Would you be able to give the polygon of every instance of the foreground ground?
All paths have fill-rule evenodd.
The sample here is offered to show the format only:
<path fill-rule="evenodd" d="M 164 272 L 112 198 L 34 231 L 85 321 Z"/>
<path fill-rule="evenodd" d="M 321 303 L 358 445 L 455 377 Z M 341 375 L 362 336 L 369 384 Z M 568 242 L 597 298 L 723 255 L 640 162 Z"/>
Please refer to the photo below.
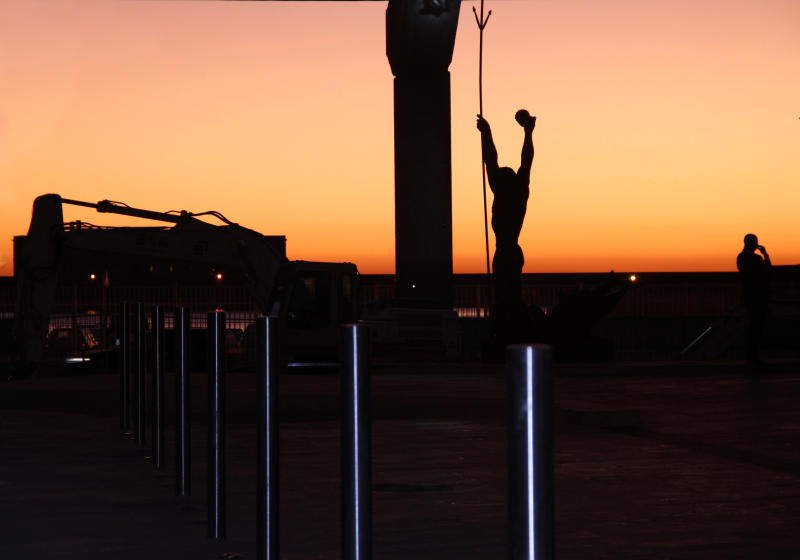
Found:
<path fill-rule="evenodd" d="M 601 559 L 800 558 L 800 364 L 784 364 L 755 377 L 732 363 L 664 364 L 560 365 L 555 374 L 555 458 L 557 554 L 562 559 Z M 255 435 L 252 373 L 228 375 L 228 539 L 217 543 L 206 538 L 205 376 L 195 375 L 192 396 L 194 409 L 192 498 L 175 499 L 172 422 L 168 428 L 168 467 L 156 473 L 148 462 L 149 447 L 139 447 L 119 430 L 117 376 L 110 375 L 74 376 L 2 383 L 0 399 L 0 557 L 5 558 L 255 558 Z M 374 557 L 381 559 L 490 559 L 506 557 L 505 386 L 503 367 L 476 365 L 373 368 L 373 469 Z M 339 558 L 338 378 L 332 374 L 284 375 L 281 379 L 281 557 L 288 559 Z"/>

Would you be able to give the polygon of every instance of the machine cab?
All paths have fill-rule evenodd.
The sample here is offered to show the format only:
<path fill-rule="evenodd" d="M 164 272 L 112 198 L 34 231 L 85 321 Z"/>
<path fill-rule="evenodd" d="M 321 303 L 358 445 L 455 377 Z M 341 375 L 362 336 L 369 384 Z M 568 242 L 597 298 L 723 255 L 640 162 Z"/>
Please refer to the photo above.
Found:
<path fill-rule="evenodd" d="M 286 360 L 300 359 L 304 361 L 335 360 L 337 353 L 336 344 L 338 340 L 337 332 L 339 325 L 357 321 L 357 290 L 358 272 L 356 266 L 350 263 L 331 263 L 300 261 L 291 261 L 278 284 L 278 290 L 272 304 L 271 314 L 280 317 L 284 333 Z"/>

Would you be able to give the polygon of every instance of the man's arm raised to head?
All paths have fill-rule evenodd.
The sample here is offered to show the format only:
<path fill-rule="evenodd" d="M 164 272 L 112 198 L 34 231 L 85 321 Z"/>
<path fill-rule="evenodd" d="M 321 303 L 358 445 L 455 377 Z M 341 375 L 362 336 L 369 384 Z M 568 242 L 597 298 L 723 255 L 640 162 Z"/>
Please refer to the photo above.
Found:
<path fill-rule="evenodd" d="M 524 137 L 521 156 L 521 164 L 518 173 L 518 177 L 525 177 L 529 182 L 532 164 L 534 156 L 534 148 L 532 138 L 532 133 L 535 127 L 536 117 L 530 115 L 526 110 L 522 109 L 516 113 L 515 118 L 519 124 L 524 128 Z"/>
<path fill-rule="evenodd" d="M 765 264 L 768 268 L 772 266 L 772 264 L 769 256 L 764 246 L 758 244 L 757 249 L 757 250 L 762 253 L 763 257 L 763 260 Z"/>

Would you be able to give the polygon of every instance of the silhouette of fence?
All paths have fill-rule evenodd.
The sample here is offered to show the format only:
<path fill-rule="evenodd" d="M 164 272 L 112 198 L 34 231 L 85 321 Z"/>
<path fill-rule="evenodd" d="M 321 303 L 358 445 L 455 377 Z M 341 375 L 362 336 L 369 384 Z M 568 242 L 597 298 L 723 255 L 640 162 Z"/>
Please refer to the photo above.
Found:
<path fill-rule="evenodd" d="M 612 338 L 619 357 L 664 358 L 684 347 L 715 319 L 727 316 L 739 304 L 739 280 L 736 272 L 702 273 L 647 273 L 638 275 L 637 280 L 612 310 L 602 326 L 603 335 Z M 189 286 L 112 286 L 108 288 L 87 279 L 83 284 L 58 287 L 49 330 L 63 336 L 69 328 L 69 352 L 80 351 L 88 335 L 95 335 L 89 342 L 107 349 L 115 343 L 113 334 L 114 316 L 121 301 L 143 301 L 149 305 L 160 304 L 165 310 L 165 328 L 173 329 L 173 308 L 184 307 L 191 311 L 191 326 L 195 329 L 205 328 L 207 309 L 226 309 L 230 336 L 240 334 L 261 315 L 247 289 L 239 285 Z M 527 303 L 541 307 L 547 314 L 564 298 L 581 290 L 599 286 L 608 281 L 609 275 L 597 273 L 523 274 L 523 297 Z M 456 274 L 453 280 L 454 308 L 461 318 L 479 318 L 486 315 L 488 302 L 486 276 L 481 274 Z M 390 301 L 396 296 L 394 275 L 361 275 L 359 279 L 358 302 L 362 310 L 376 303 Z M 772 286 L 774 299 L 785 302 L 800 302 L 800 267 L 776 266 L 773 270 Z M 14 313 L 15 286 L 13 278 L 0 278 L 0 320 L 9 321 Z M 652 340 L 660 340 L 662 348 L 654 348 Z"/>
<path fill-rule="evenodd" d="M 707 316 L 724 314 L 739 301 L 739 276 L 732 272 L 717 273 L 658 273 L 642 274 L 612 312 L 612 316 Z M 99 281 L 87 281 L 83 284 L 58 287 L 52 312 L 53 316 L 96 315 L 100 322 L 104 310 L 112 309 L 122 301 L 140 301 L 162 304 L 167 310 L 182 306 L 202 310 L 222 308 L 229 312 L 258 312 L 256 306 L 246 287 L 234 285 L 200 286 L 114 286 L 104 289 Z M 609 278 L 607 273 L 547 273 L 549 274 L 523 274 L 523 297 L 526 303 L 548 310 L 556 306 L 562 297 L 580 290 L 603 284 Z M 456 274 L 453 280 L 453 306 L 461 316 L 481 317 L 488 303 L 486 276 L 478 274 Z M 396 296 L 394 275 L 360 275 L 359 280 L 358 304 L 363 308 L 378 302 L 391 300 Z M 7 316 L 14 311 L 15 287 L 12 277 L 0 280 L 0 314 Z M 795 298 L 800 296 L 796 293 L 799 273 L 777 275 L 772 285 L 776 292 L 785 292 L 794 285 Z"/>

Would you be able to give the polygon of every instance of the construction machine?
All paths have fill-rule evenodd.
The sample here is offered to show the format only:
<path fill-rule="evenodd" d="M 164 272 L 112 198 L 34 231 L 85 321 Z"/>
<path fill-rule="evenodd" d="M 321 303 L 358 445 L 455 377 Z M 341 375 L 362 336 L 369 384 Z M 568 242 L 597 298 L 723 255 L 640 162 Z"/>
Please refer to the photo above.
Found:
<path fill-rule="evenodd" d="M 15 272 L 17 287 L 14 331 L 16 362 L 23 370 L 36 371 L 42 359 L 44 342 L 50 328 L 50 317 L 60 276 L 62 284 L 74 262 L 94 262 L 105 268 L 102 281 L 109 282 L 109 263 L 116 263 L 116 276 L 129 275 L 126 265 L 147 263 L 151 270 L 188 271 L 213 268 L 237 276 L 247 288 L 261 314 L 279 316 L 283 342 L 315 349 L 335 349 L 337 324 L 356 320 L 357 267 L 351 263 L 330 263 L 289 260 L 286 255 L 286 240 L 284 236 L 267 236 L 230 221 L 217 211 L 194 213 L 184 211 L 159 212 L 131 207 L 122 203 L 105 200 L 95 203 L 66 199 L 54 193 L 35 198 L 28 235 L 15 241 Z M 110 213 L 163 222 L 171 225 L 144 227 L 120 227 L 98 226 L 79 221 L 63 222 L 63 204 L 92 208 L 101 213 Z M 203 217 L 215 217 L 221 224 L 208 223 Z"/>

